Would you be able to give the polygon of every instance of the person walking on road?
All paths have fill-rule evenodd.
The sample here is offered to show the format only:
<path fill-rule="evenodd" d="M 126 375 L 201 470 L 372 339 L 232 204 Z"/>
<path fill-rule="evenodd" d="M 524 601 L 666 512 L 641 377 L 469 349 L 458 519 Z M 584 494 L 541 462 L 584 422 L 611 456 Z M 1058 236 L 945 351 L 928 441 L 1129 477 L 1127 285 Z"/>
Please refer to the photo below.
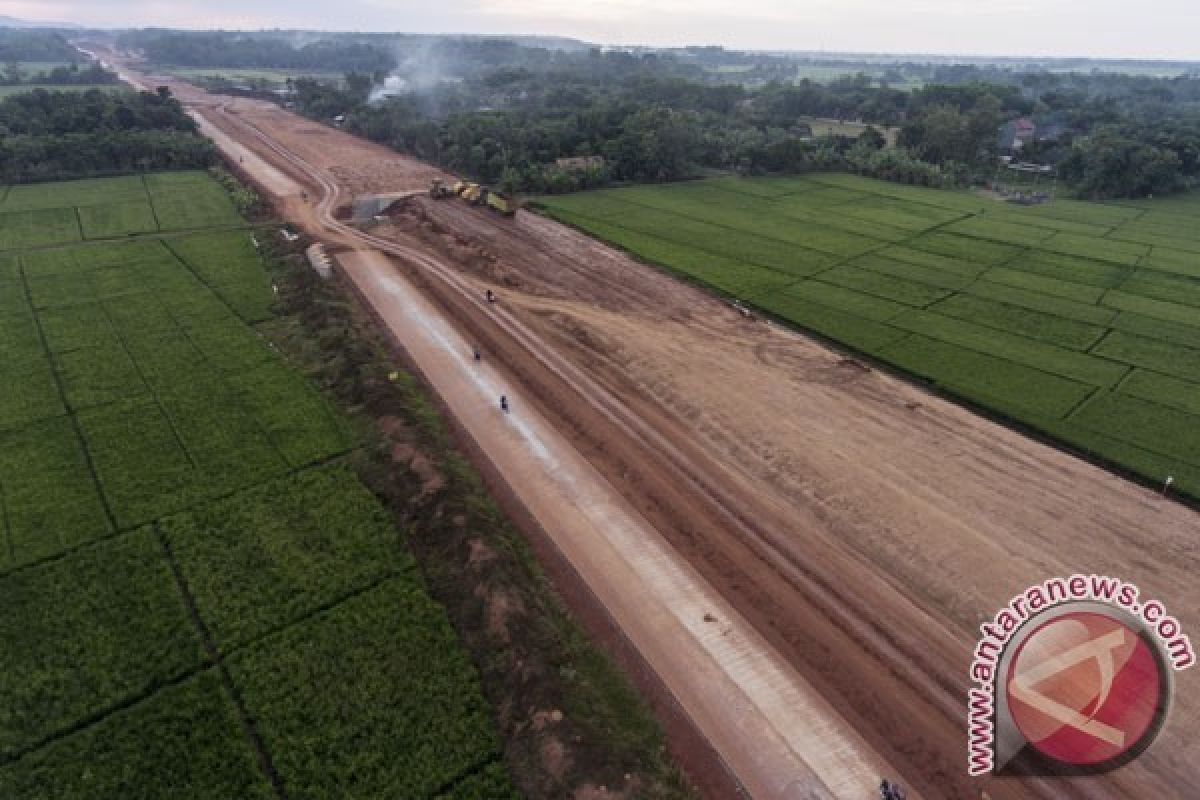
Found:
<path fill-rule="evenodd" d="M 500 395 L 500 405 L 501 409 L 504 413 L 508 413 L 510 409 L 506 395 Z"/>
<path fill-rule="evenodd" d="M 473 348 L 473 358 L 475 362 L 481 362 L 481 352 L 477 346 Z"/>
<path fill-rule="evenodd" d="M 496 297 L 494 293 L 491 289 L 487 289 L 485 293 L 486 300 L 490 304 L 495 302 Z"/>

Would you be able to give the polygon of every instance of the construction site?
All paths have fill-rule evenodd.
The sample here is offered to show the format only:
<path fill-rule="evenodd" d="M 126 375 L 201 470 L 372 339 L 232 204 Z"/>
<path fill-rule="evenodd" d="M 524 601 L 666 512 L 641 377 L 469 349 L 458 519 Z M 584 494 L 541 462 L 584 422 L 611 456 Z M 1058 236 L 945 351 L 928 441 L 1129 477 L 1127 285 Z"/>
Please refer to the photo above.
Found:
<path fill-rule="evenodd" d="M 701 773 L 714 752 L 730 787 L 754 798 L 865 798 L 877 796 L 881 777 L 902 783 L 910 799 L 1189 797 L 1200 782 L 1200 763 L 1193 756 L 1200 731 L 1200 701 L 1192 674 L 1180 676 L 1170 720 L 1152 749 L 1117 773 L 1073 778 L 969 777 L 965 768 L 968 670 L 980 626 L 1017 591 L 1050 575 L 1118 574 L 1135 564 L 1177 608 L 1198 609 L 1195 511 L 1149 490 L 743 309 L 516 204 L 514 198 L 263 101 L 219 96 L 124 64 L 122 77 L 137 86 L 170 88 L 217 144 L 228 164 L 273 203 L 280 217 L 329 252 L 335 276 L 391 336 L 397 352 L 439 398 L 463 444 L 505 508 L 555 562 L 547 567 L 559 583 L 579 582 L 587 591 L 563 593 L 625 640 L 654 674 L 648 690 L 665 693 L 711 752 L 672 736 L 683 769 Z"/>

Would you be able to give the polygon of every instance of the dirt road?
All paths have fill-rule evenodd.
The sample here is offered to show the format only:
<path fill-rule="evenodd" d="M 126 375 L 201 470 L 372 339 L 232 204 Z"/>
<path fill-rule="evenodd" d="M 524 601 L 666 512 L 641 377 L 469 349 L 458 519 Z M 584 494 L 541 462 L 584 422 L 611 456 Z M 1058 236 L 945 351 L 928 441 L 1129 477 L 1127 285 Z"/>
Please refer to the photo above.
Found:
<path fill-rule="evenodd" d="M 381 254 L 371 251 L 342 254 L 340 265 L 474 441 L 607 610 L 639 652 L 738 775 L 753 798 L 869 797 L 881 774 L 896 774 L 895 768 L 882 761 L 813 688 L 773 651 L 755 630 L 698 575 L 537 410 L 536 402 L 487 361 L 473 362 L 471 343 Z M 501 411 L 496 399 L 505 394 L 511 412 Z"/>
<path fill-rule="evenodd" d="M 861 737 L 867 747 L 930 797 L 977 797 L 984 787 L 992 797 L 1185 797 L 1200 780 L 1200 699 L 1193 671 L 1179 676 L 1173 713 L 1156 745 L 1140 759 L 1107 776 L 1056 781 L 1009 778 L 967 780 L 964 724 L 968 664 L 978 625 L 1028 584 L 1079 571 L 1122 576 L 1168 604 L 1187 626 L 1200 624 L 1200 590 L 1196 585 L 1200 515 L 1060 452 L 1034 442 L 902 382 L 861 367 L 802 335 L 743 319 L 721 302 L 552 222 L 522 212 L 510 222 L 458 203 L 416 199 L 371 233 L 380 242 L 398 244 L 418 272 L 451 266 L 453 274 L 426 281 L 421 287 L 472 341 L 482 342 L 529 404 L 722 596 Z M 365 192 L 420 189 L 437 170 L 264 104 L 202 97 L 196 112 L 294 180 L 343 199 Z M 292 200 L 286 207 L 297 223 L 337 240 L 326 218 L 337 200 L 315 207 Z M 465 298 L 487 286 L 501 293 L 501 306 L 493 315 Z M 300 160 L 320 174 L 305 175 Z"/>

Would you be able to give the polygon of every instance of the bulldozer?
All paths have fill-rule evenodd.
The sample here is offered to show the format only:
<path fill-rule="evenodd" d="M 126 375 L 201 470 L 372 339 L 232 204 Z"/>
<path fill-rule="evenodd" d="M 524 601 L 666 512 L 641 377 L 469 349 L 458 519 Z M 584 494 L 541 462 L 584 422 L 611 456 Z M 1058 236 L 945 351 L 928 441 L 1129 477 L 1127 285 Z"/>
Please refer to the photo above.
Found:
<path fill-rule="evenodd" d="M 434 199 L 444 199 L 452 197 L 457 193 L 454 188 L 447 186 L 445 182 L 440 178 L 434 178 L 431 182 L 429 193 L 430 197 Z"/>

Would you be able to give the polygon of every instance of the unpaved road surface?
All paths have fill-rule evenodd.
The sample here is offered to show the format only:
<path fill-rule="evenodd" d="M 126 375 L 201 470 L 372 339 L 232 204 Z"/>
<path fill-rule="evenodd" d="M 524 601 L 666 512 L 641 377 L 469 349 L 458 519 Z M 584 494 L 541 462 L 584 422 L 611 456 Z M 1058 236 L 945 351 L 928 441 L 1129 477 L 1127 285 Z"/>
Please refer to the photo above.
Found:
<path fill-rule="evenodd" d="M 881 774 L 895 774 L 822 698 L 717 592 L 692 569 L 537 410 L 532 397 L 513 385 L 502 370 L 472 359 L 472 345 L 382 254 L 368 251 L 340 255 L 342 269 L 435 389 L 452 413 L 579 575 L 717 750 L 737 772 L 751 796 L 765 798 L 869 797 Z M 496 401 L 504 393 L 512 410 L 505 414 Z"/>
<path fill-rule="evenodd" d="M 817 691 L 876 754 L 928 797 L 1090 797 L 1190 797 L 1200 781 L 1200 704 L 1195 669 L 1178 675 L 1172 713 L 1155 745 L 1138 760 L 1107 776 L 1068 779 L 966 778 L 965 710 L 969 660 L 980 624 L 1030 583 L 1081 571 L 1120 576 L 1160 599 L 1194 631 L 1200 623 L 1200 515 L 1079 460 L 989 422 L 923 391 L 843 358 L 805 336 L 742 318 L 723 303 L 557 224 L 525 212 L 507 221 L 455 201 L 409 200 L 371 234 L 454 271 L 460 286 L 496 289 L 502 301 L 493 315 L 434 280 L 420 286 L 472 341 L 482 344 L 511 385 L 523 387 L 529 402 L 690 565 Z M 420 189 L 437 170 L 262 103 L 214 98 L 175 85 L 176 91 L 216 126 L 315 193 L 333 188 L 341 196 Z M 283 205 L 296 223 L 329 236 L 325 208 L 293 201 Z M 324 188 L 279 154 L 281 149 L 304 159 L 321 173 Z"/>

